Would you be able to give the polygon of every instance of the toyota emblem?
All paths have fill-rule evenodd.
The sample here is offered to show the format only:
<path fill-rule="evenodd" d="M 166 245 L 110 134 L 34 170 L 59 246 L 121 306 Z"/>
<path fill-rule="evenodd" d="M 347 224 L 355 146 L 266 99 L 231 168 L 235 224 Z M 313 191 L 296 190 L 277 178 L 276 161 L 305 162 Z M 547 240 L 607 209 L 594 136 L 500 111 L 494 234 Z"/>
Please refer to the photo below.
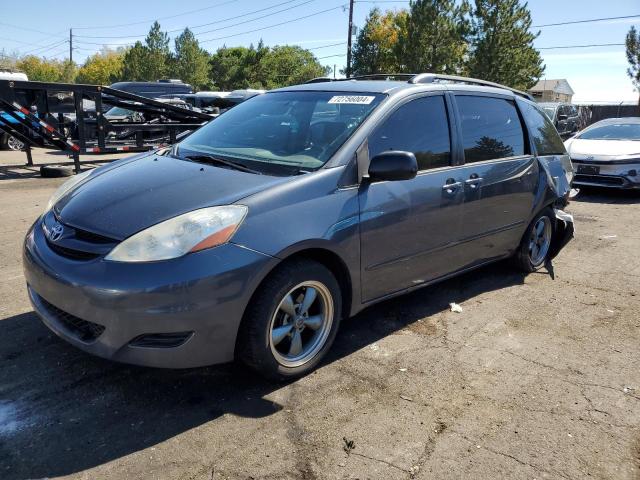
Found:
<path fill-rule="evenodd" d="M 64 228 L 62 224 L 58 223 L 56 223 L 50 231 L 49 234 L 49 238 L 51 241 L 55 241 L 59 240 L 62 236 L 64 231 Z"/>

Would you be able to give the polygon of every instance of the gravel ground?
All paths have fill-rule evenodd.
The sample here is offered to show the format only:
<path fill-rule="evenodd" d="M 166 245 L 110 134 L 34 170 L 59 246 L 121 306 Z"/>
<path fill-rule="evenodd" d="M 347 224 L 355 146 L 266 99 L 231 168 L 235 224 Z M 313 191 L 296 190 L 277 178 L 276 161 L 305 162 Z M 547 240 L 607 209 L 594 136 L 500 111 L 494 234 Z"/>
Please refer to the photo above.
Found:
<path fill-rule="evenodd" d="M 524 277 L 501 263 L 375 306 L 344 323 L 331 355 L 317 372 L 290 384 L 271 384 L 235 365 L 180 371 L 156 370 L 120 365 L 88 356 L 55 337 L 39 321 L 28 304 L 21 268 L 20 247 L 25 232 L 61 180 L 23 178 L 0 180 L 0 408 L 0 479 L 59 477 L 83 479 L 240 479 L 259 478 L 282 479 L 426 479 L 493 478 L 526 479 L 640 478 L 640 195 L 595 191 L 581 193 L 568 209 L 575 215 L 577 235 L 555 261 L 555 280 L 544 271 Z M 454 301 L 462 305 L 462 313 L 449 312 L 448 303 Z"/>

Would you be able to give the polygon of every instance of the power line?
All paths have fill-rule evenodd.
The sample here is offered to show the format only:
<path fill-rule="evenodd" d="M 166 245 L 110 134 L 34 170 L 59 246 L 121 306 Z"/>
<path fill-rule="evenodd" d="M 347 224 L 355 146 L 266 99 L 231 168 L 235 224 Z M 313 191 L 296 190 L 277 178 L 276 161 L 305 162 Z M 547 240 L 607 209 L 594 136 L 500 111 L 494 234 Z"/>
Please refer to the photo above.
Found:
<path fill-rule="evenodd" d="M 265 30 L 294 22 L 308 18 L 337 9 L 345 7 L 345 5 L 338 5 L 338 6 L 312 13 L 307 15 L 259 28 L 215 38 L 211 38 L 203 40 L 199 40 L 200 43 L 204 43 L 212 41 L 224 39 Z M 204 34 L 222 30 L 260 19 L 253 19 L 207 31 L 194 33 L 196 38 Z M 132 43 L 119 43 L 97 42 L 90 42 L 83 40 L 78 42 L 84 45 L 110 45 L 121 46 L 132 45 Z M 262 18 L 287 11 L 294 7 L 285 9 L 266 15 Z M 310 3 L 316 0 L 306 0 L 295 7 Z"/>
<path fill-rule="evenodd" d="M 50 32 L 45 32 L 40 30 L 34 29 L 27 27 L 14 25 L 8 23 L 0 22 L 0 25 L 2 25 L 10 27 L 16 29 L 29 31 L 49 36 L 53 36 L 59 34 L 60 32 L 54 34 Z"/>
<path fill-rule="evenodd" d="M 239 0 L 228 0 L 228 1 L 202 8 L 168 16 L 154 18 L 156 19 L 134 22 L 125 24 L 102 26 L 95 26 L 73 27 L 73 28 L 78 30 L 93 29 L 98 29 L 117 28 L 121 27 L 137 25 L 142 24 L 147 24 L 156 21 L 174 18 L 191 14 L 206 10 L 223 6 L 228 4 L 237 2 Z"/>
<path fill-rule="evenodd" d="M 310 51 L 315 50 L 317 50 L 330 47 L 337 46 L 345 45 L 347 42 L 346 41 L 342 42 L 336 43 L 310 48 L 305 49 Z"/>
<path fill-rule="evenodd" d="M 540 50 L 563 49 L 582 48 L 596 47 L 617 46 L 624 46 L 624 43 L 608 43 L 604 44 L 599 44 L 577 45 L 560 46 L 544 47 L 540 47 L 536 49 Z"/>
<path fill-rule="evenodd" d="M 175 29 L 166 31 L 166 33 L 173 33 L 184 30 L 185 28 L 194 29 L 212 25 L 226 22 L 227 21 L 245 17 L 281 6 L 295 2 L 300 0 L 288 0 L 283 2 L 263 8 L 245 13 L 246 14 L 236 15 L 215 21 L 193 26 L 187 26 L 183 28 Z M 107 36 L 99 36 L 77 35 L 77 37 L 86 38 L 108 38 L 106 39 L 115 38 L 144 38 L 147 34 L 141 35 L 129 35 Z M 250 21 L 252 21 L 264 18 L 274 14 L 270 14 Z M 301 5 L 297 5 L 289 8 L 295 8 Z M 202 34 L 207 32 L 198 32 Z M 316 0 L 309 0 L 314 1 Z"/>
<path fill-rule="evenodd" d="M 598 22 L 611 20 L 626 19 L 636 18 L 640 17 L 640 15 L 631 15 L 627 16 L 609 17 L 582 20 L 570 21 L 555 23 L 538 25 L 534 25 L 530 28 L 539 28 L 557 26 L 577 24 L 586 23 Z"/>
<path fill-rule="evenodd" d="M 321 57 L 317 57 L 317 60 L 320 60 L 329 58 L 340 57 L 344 57 L 348 54 L 345 53 L 341 53 L 343 54 L 338 54 L 325 56 Z"/>
<path fill-rule="evenodd" d="M 199 40 L 199 43 L 203 43 L 230 38 L 260 31 L 295 22 L 335 10 L 343 8 L 347 6 L 345 4 L 323 10 L 315 12 L 310 14 L 274 24 L 260 28 L 215 38 L 211 38 L 203 40 Z"/>
<path fill-rule="evenodd" d="M 205 31 L 201 31 L 193 35 L 202 35 L 219 31 L 252 22 L 281 13 L 288 11 L 294 8 L 296 8 L 315 1 L 316 0 L 306 0 L 301 3 L 278 11 L 267 14 L 259 18 L 246 20 L 234 24 Z"/>
<path fill-rule="evenodd" d="M 63 40 L 41 47 L 22 52 L 21 55 L 39 55 L 43 53 L 59 46 L 63 44 L 67 43 L 67 40 Z"/>

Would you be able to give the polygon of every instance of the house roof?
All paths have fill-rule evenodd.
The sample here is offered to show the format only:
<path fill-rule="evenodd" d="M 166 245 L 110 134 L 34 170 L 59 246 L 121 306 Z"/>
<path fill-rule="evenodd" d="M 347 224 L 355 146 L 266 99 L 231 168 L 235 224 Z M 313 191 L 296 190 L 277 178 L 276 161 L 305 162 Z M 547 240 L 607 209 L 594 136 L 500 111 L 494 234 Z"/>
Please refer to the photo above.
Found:
<path fill-rule="evenodd" d="M 553 91 L 555 93 L 560 93 L 569 95 L 573 95 L 575 93 L 570 86 L 566 79 L 541 79 L 528 91 L 533 92 Z"/>

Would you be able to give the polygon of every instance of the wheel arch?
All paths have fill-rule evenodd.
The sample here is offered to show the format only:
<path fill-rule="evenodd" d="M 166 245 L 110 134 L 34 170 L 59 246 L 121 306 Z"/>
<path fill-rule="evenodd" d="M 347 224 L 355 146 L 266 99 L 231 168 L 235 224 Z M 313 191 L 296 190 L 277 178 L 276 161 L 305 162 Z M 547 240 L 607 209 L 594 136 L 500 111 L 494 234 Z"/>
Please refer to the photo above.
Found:
<path fill-rule="evenodd" d="M 354 297 L 353 286 L 353 280 L 346 262 L 340 255 L 323 243 L 305 243 L 297 246 L 293 246 L 278 254 L 276 258 L 280 260 L 269 269 L 255 285 L 249 301 L 245 306 L 239 326 L 238 333 L 240 332 L 246 319 L 246 313 L 250 305 L 262 284 L 269 279 L 272 274 L 285 264 L 300 259 L 308 259 L 316 261 L 329 269 L 336 279 L 339 285 L 342 296 L 342 306 L 341 310 L 342 318 L 346 318 L 350 316 Z M 236 350 L 237 352 L 238 342 L 240 335 L 236 336 Z"/>

